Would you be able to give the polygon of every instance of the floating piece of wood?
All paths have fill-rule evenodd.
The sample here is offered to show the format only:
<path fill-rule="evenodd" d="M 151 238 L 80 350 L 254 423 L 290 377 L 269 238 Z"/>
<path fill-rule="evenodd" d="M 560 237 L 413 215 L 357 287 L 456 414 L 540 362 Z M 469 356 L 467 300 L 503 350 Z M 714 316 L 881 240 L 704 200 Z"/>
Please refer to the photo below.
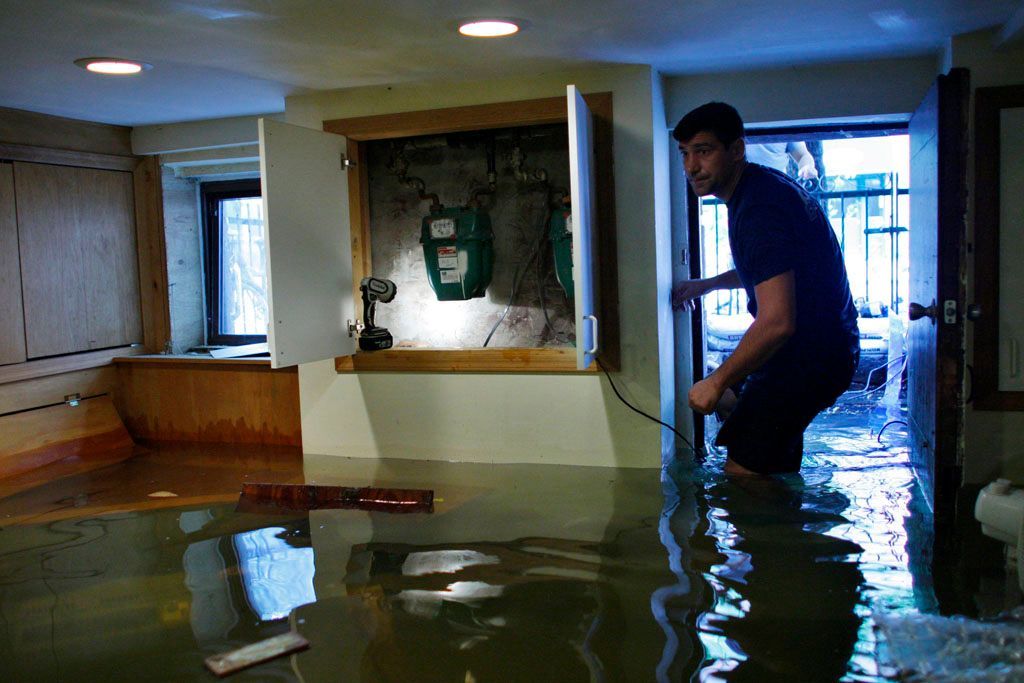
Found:
<path fill-rule="evenodd" d="M 207 657 L 204 661 L 207 668 L 219 677 L 223 677 L 238 671 L 283 655 L 307 649 L 310 644 L 305 638 L 293 631 L 283 634 L 224 653 Z"/>
<path fill-rule="evenodd" d="M 270 505 L 288 510 L 347 509 L 394 512 L 433 512 L 434 490 L 363 487 L 350 487 L 302 484 L 244 483 L 239 507 L 244 508 L 246 503 L 253 505 Z"/>

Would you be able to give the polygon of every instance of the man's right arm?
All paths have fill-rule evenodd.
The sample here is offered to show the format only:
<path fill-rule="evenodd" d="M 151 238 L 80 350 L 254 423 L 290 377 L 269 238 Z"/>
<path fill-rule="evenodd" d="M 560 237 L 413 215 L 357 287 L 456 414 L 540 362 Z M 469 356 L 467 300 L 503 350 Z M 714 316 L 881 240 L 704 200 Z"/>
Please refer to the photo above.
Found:
<path fill-rule="evenodd" d="M 674 309 L 684 308 L 691 311 L 694 307 L 693 300 L 713 291 L 723 289 L 739 289 L 742 285 L 738 273 L 734 269 L 709 278 L 690 280 L 683 281 L 672 290 L 672 305 Z"/>

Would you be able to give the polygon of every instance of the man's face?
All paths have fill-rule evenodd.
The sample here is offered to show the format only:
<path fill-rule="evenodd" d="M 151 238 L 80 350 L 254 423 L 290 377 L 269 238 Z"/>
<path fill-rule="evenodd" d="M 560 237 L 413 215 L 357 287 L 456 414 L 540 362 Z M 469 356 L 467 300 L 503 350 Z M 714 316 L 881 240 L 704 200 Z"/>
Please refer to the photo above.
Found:
<path fill-rule="evenodd" d="M 678 143 L 682 156 L 685 173 L 695 193 L 700 196 L 716 195 L 731 188 L 733 179 L 744 156 L 744 144 L 742 138 L 735 141 L 727 148 L 718 139 L 713 132 L 701 131 L 689 139 Z"/>

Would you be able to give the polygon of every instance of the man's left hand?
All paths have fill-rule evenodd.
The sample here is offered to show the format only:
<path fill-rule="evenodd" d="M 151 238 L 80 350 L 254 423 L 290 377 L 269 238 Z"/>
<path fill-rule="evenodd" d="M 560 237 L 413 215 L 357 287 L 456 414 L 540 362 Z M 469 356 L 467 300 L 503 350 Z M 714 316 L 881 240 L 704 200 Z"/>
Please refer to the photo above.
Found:
<path fill-rule="evenodd" d="M 714 410 L 722 396 L 723 391 L 712 378 L 709 377 L 694 384 L 691 388 L 688 395 L 690 407 L 696 411 L 705 415 L 709 414 Z"/>

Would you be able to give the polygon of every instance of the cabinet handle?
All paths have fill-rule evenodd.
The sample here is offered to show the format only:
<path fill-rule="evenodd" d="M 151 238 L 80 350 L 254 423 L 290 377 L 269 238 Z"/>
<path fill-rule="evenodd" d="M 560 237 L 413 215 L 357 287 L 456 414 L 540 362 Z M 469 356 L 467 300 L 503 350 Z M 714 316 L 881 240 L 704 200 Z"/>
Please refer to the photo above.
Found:
<path fill-rule="evenodd" d="M 593 348 L 587 350 L 586 353 L 592 355 L 596 354 L 599 346 L 598 341 L 598 321 L 595 315 L 585 315 L 583 319 L 592 321 Z"/>

